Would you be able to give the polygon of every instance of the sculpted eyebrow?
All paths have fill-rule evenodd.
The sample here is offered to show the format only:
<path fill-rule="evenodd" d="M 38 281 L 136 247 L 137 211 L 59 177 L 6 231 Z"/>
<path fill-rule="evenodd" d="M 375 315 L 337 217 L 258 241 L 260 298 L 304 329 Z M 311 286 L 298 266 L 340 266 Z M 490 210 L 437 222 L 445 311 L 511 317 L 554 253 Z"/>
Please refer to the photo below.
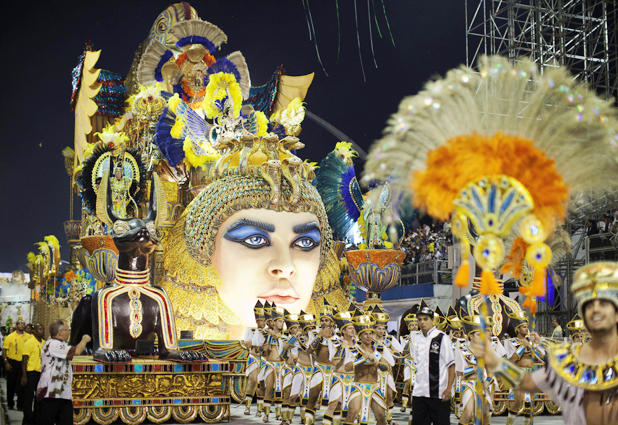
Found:
<path fill-rule="evenodd" d="M 271 224 L 258 221 L 245 218 L 239 220 L 228 228 L 227 232 L 233 231 L 239 227 L 244 226 L 250 226 L 258 228 L 271 233 L 275 232 L 275 226 Z"/>
<path fill-rule="evenodd" d="M 294 226 L 293 228 L 293 232 L 298 234 L 307 232 L 307 231 L 316 229 L 316 230 L 320 231 L 320 227 L 318 223 L 316 222 L 310 222 L 303 224 Z"/>

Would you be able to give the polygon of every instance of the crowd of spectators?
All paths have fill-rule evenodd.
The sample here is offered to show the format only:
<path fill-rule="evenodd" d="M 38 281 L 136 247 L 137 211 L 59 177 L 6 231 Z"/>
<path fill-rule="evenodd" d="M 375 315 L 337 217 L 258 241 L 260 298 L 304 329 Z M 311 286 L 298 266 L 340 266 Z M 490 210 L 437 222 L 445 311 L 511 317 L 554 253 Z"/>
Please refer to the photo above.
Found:
<path fill-rule="evenodd" d="M 451 231 L 449 222 L 437 222 L 432 224 L 423 224 L 415 229 L 411 229 L 404 237 L 396 248 L 405 252 L 406 256 L 404 261 L 404 265 L 424 262 L 434 260 L 447 259 L 447 246 L 453 244 Z"/>
<path fill-rule="evenodd" d="M 603 252 L 590 252 L 590 261 L 609 260 L 615 260 L 615 254 L 611 248 L 618 249 L 618 239 L 616 235 L 618 232 L 618 212 L 614 213 L 609 213 L 609 212 L 597 220 L 591 218 L 587 220 L 585 232 L 588 237 L 590 237 L 589 245 L 591 249 L 597 249 L 606 247 L 611 249 L 609 250 L 603 250 Z"/>

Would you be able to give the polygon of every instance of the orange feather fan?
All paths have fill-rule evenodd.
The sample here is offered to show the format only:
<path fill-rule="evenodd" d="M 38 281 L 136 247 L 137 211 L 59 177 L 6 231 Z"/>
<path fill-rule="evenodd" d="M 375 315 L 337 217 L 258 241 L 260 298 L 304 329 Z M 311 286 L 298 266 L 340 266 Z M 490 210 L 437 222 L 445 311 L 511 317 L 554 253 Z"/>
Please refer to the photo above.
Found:
<path fill-rule="evenodd" d="M 521 273 L 525 257 L 529 244 L 525 242 L 523 238 L 517 236 L 513 241 L 509 254 L 505 257 L 510 261 L 507 262 L 501 267 L 500 272 L 503 274 L 510 273 L 514 278 L 519 279 L 521 278 Z"/>
<path fill-rule="evenodd" d="M 468 135 L 451 138 L 446 144 L 428 153 L 427 168 L 413 173 L 410 188 L 414 196 L 415 207 L 425 210 L 430 215 L 444 221 L 449 219 L 453 209 L 453 201 L 461 190 L 469 183 L 485 176 L 498 175 L 506 175 L 516 179 L 528 190 L 534 201 L 534 213 L 542 222 L 546 229 L 553 229 L 555 223 L 564 219 L 568 195 L 567 188 L 555 165 L 555 161 L 545 156 L 544 152 L 535 147 L 531 140 L 516 136 L 510 136 L 499 132 L 492 136 L 486 136 L 475 133 Z"/>

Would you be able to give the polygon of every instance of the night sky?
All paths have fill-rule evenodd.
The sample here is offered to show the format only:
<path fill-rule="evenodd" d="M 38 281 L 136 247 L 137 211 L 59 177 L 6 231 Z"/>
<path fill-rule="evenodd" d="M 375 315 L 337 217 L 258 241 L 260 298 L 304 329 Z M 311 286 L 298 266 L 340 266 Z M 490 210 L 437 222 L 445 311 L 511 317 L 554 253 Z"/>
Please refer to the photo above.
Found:
<path fill-rule="evenodd" d="M 341 35 L 340 56 L 337 62 L 337 14 L 334 0 L 309 0 L 320 54 L 328 76 L 323 71 L 317 59 L 314 43 L 310 39 L 302 0 L 213 0 L 190 2 L 201 18 L 218 26 L 228 35 L 228 41 L 215 56 L 220 57 L 237 50 L 242 52 L 248 64 L 253 85 L 265 84 L 278 66 L 283 63 L 288 75 L 301 75 L 315 72 L 315 78 L 305 100 L 310 111 L 332 124 L 365 149 L 380 136 L 387 120 L 404 96 L 415 94 L 427 80 L 465 62 L 465 33 L 464 2 L 460 0 L 383 0 L 396 46 L 392 45 L 382 10 L 382 0 L 369 0 L 375 57 L 378 67 L 374 68 L 370 45 L 367 0 L 339 0 Z M 5 23 L 0 30 L 5 51 L 2 62 L 0 132 L 0 272 L 10 272 L 16 269 L 27 271 L 26 256 L 45 235 L 55 234 L 63 247 L 62 258 L 68 261 L 68 248 L 62 222 L 69 219 L 69 180 L 60 151 L 67 146 L 73 147 L 74 117 L 69 103 L 71 95 L 71 72 L 89 39 L 102 52 L 96 67 L 122 74 L 128 73 L 135 50 L 147 36 L 155 19 L 172 1 L 146 1 L 54 2 L 11 2 L 3 5 Z M 320 161 L 339 140 L 306 118 L 300 138 L 307 147 L 298 152 L 301 158 Z M 366 78 L 364 83 L 359 57 L 355 24 L 355 2 L 357 11 L 361 52 Z M 383 38 L 379 38 L 371 3 L 376 7 L 378 22 Z M 80 210 L 77 201 L 73 218 L 79 218 Z M 357 175 L 362 171 L 362 162 L 357 162 Z"/>

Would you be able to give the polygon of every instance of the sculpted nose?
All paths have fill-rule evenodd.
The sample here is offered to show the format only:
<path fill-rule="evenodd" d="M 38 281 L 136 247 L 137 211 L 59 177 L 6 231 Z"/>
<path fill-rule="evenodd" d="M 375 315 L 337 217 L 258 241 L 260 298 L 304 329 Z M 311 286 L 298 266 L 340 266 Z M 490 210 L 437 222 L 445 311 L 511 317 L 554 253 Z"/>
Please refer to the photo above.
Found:
<path fill-rule="evenodd" d="M 268 267 L 268 271 L 271 275 L 280 279 L 287 279 L 291 278 L 294 274 L 296 270 L 295 264 L 292 257 L 289 247 L 284 245 L 277 249 L 275 254 L 276 256 L 270 263 Z"/>

